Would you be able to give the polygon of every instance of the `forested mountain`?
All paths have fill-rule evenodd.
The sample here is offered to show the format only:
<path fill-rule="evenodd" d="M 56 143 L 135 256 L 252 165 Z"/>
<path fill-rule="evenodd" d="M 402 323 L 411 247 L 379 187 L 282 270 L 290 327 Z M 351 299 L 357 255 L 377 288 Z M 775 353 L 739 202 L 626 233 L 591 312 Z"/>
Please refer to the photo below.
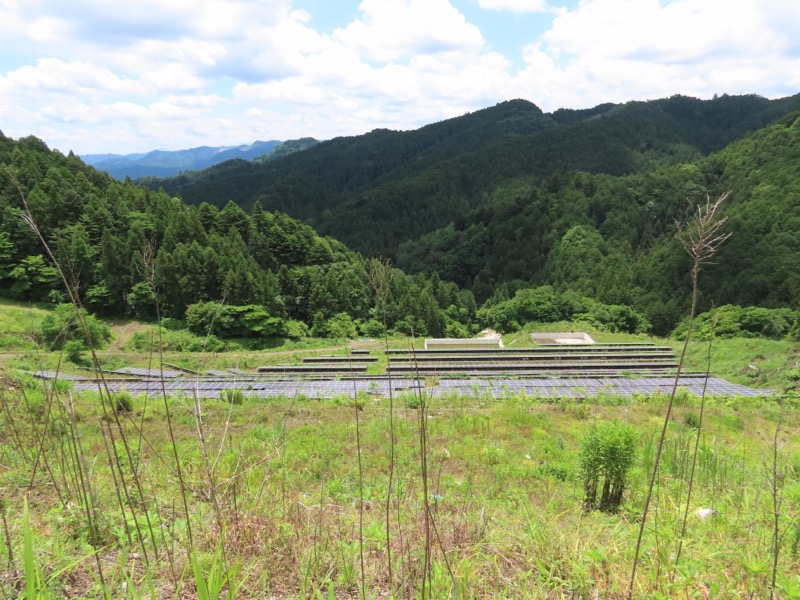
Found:
<path fill-rule="evenodd" d="M 220 209 L 209 204 L 187 205 L 181 199 L 116 180 L 86 165 L 77 157 L 49 150 L 43 142 L 31 136 L 15 141 L 0 135 L 0 296 L 31 302 L 66 302 L 66 289 L 51 258 L 24 216 L 29 214 L 83 305 L 96 314 L 154 319 L 157 315 L 201 324 L 223 304 L 234 311 L 215 320 L 215 327 L 240 336 L 300 335 L 306 333 L 356 336 L 358 321 L 363 332 L 380 332 L 385 317 L 388 327 L 424 335 L 467 334 L 474 330 L 476 307 L 472 294 L 434 276 L 411 277 L 364 258 L 333 239 L 320 237 L 313 229 L 279 212 L 269 212 L 256 205 L 247 213 L 231 202 Z"/>
<path fill-rule="evenodd" d="M 797 308 L 800 303 L 800 118 L 796 112 L 777 123 L 728 146 L 724 150 L 694 162 L 620 177 L 582 172 L 565 173 L 545 178 L 520 178 L 497 185 L 480 206 L 465 213 L 448 226 L 400 246 L 396 263 L 410 272 L 438 272 L 440 276 L 474 291 L 480 300 L 504 289 L 508 297 L 518 288 L 542 285 L 580 292 L 604 302 L 626 304 L 644 312 L 659 332 L 668 330 L 687 309 L 688 258 L 676 237 L 677 223 L 690 221 L 694 202 L 732 190 L 724 211 L 732 237 L 720 250 L 713 266 L 703 269 L 703 306 L 731 304 Z"/>
<path fill-rule="evenodd" d="M 800 107 L 800 95 L 775 101 L 755 96 L 724 96 L 708 101 L 678 96 L 661 100 L 601 106 L 584 111 L 560 110 L 548 115 L 527 101 L 516 100 L 408 132 L 377 130 L 364 135 L 326 141 L 308 151 L 264 164 L 226 163 L 203 172 L 151 183 L 192 203 L 208 202 L 222 207 L 230 199 L 246 208 L 256 201 L 269 210 L 281 210 L 367 254 L 394 257 L 400 245 L 457 220 L 467 211 L 482 206 L 487 197 L 506 180 L 522 177 L 547 178 L 559 174 L 582 172 L 619 176 L 650 171 L 663 166 L 690 163 Z"/>
<path fill-rule="evenodd" d="M 222 162 L 235 159 L 250 160 L 272 153 L 284 143 L 280 141 L 272 140 L 267 142 L 259 141 L 250 144 L 233 147 L 213 147 L 205 146 L 185 150 L 171 151 L 156 150 L 151 152 L 124 155 L 112 154 L 98 154 L 80 156 L 84 162 L 121 180 L 127 177 L 134 179 L 149 177 L 169 177 L 184 171 L 201 170 Z"/>
<path fill-rule="evenodd" d="M 254 157 L 252 161 L 257 163 L 261 163 L 306 150 L 318 144 L 319 141 L 310 137 L 300 138 L 300 139 L 284 141 L 274 148 L 271 152 Z"/>

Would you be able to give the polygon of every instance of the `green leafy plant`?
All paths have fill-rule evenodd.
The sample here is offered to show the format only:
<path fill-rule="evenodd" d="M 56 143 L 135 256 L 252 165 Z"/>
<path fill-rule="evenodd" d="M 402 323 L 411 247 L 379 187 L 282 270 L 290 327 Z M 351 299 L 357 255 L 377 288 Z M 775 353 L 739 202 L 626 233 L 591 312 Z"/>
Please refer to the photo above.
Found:
<path fill-rule="evenodd" d="M 220 399 L 228 404 L 238 405 L 242 405 L 244 402 L 245 396 L 244 392 L 240 389 L 223 389 L 220 394 Z"/>
<path fill-rule="evenodd" d="M 113 394 L 111 401 L 113 410 L 118 413 L 130 413 L 133 409 L 133 399 L 130 393 L 124 391 Z"/>
<path fill-rule="evenodd" d="M 41 324 L 43 337 L 52 349 L 66 348 L 71 356 L 75 353 L 90 348 L 99 349 L 111 339 L 111 331 L 107 325 L 82 309 L 77 309 L 71 304 L 60 304 L 49 314 L 44 317 Z M 76 342 L 79 344 L 68 347 L 69 342 Z"/>
<path fill-rule="evenodd" d="M 595 508 L 608 512 L 616 512 L 622 503 L 628 479 L 628 473 L 636 457 L 636 432 L 630 425 L 614 422 L 608 422 L 593 426 L 581 445 L 580 462 L 585 494 L 584 505 L 588 508 Z M 601 490 L 599 501 L 597 490 Z"/>
<path fill-rule="evenodd" d="M 47 598 L 46 588 L 41 569 L 34 555 L 32 530 L 31 528 L 27 500 L 25 500 L 23 511 L 23 559 L 25 574 L 25 600 L 35 600 Z"/>
<path fill-rule="evenodd" d="M 232 600 L 236 597 L 241 583 L 236 581 L 237 568 L 227 569 L 225 561 L 224 550 L 221 543 L 211 557 L 211 561 L 207 568 L 204 568 L 194 551 L 189 556 L 195 583 L 198 600 L 219 600 L 221 596 L 227 600 Z M 225 589 L 224 596 L 221 595 Z"/>

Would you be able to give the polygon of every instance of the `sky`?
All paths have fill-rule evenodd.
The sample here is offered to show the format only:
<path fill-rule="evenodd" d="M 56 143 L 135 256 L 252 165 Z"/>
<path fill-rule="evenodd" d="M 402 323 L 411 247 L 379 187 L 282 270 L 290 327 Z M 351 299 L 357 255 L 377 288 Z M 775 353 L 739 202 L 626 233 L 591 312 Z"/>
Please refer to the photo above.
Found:
<path fill-rule="evenodd" d="M 602 103 L 663 98 L 678 94 L 707 99 L 717 94 L 756 94 L 772 99 L 800 94 L 800 2 L 788 0 L 131 0 L 0 0 L 0 132 L 13 139 L 33 135 L 66 154 L 129 153 L 313 137 L 320 140 L 365 133 L 379 127 L 405 131 L 517 98 L 529 99 L 547 113 L 562 108 L 589 108 Z"/>

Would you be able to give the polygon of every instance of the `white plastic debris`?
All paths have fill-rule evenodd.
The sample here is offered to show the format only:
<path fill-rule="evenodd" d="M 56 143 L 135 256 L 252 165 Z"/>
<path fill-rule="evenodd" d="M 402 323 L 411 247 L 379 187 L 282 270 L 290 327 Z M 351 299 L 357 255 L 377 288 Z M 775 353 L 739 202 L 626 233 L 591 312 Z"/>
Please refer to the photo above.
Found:
<path fill-rule="evenodd" d="M 711 508 L 704 507 L 697 510 L 696 515 L 701 518 L 704 519 L 711 517 L 717 514 L 717 511 Z"/>

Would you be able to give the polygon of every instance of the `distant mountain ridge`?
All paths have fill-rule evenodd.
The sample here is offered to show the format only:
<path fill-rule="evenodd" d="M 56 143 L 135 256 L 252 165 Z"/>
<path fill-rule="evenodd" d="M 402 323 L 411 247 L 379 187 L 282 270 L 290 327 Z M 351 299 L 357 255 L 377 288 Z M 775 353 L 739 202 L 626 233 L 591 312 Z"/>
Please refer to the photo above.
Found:
<path fill-rule="evenodd" d="M 115 154 L 88 154 L 80 157 L 85 163 L 109 174 L 117 179 L 122 180 L 128 177 L 135 179 L 151 177 L 171 177 L 183 172 L 202 170 L 226 161 L 236 159 L 251 161 L 256 159 L 267 160 L 274 154 L 281 156 L 308 148 L 319 142 L 311 138 L 304 138 L 299 140 L 282 141 L 278 140 L 258 141 L 246 145 L 216 147 L 206 146 L 174 151 L 155 150 L 147 153 Z"/>
<path fill-rule="evenodd" d="M 408 131 L 377 129 L 362 135 L 329 139 L 310 149 L 263 163 L 234 161 L 170 178 L 146 182 L 153 189 L 161 188 L 195 205 L 204 201 L 222 208 L 230 199 L 246 209 L 257 203 L 266 210 L 280 210 L 368 255 L 397 257 L 399 246 L 461 219 L 484 203 L 501 182 L 527 176 L 540 180 L 574 172 L 622 176 L 693 162 L 800 108 L 800 94 L 774 101 L 755 95 L 727 96 L 704 100 L 677 95 L 658 100 L 607 104 L 583 110 L 561 109 L 548 114 L 529 101 L 517 99 Z"/>

